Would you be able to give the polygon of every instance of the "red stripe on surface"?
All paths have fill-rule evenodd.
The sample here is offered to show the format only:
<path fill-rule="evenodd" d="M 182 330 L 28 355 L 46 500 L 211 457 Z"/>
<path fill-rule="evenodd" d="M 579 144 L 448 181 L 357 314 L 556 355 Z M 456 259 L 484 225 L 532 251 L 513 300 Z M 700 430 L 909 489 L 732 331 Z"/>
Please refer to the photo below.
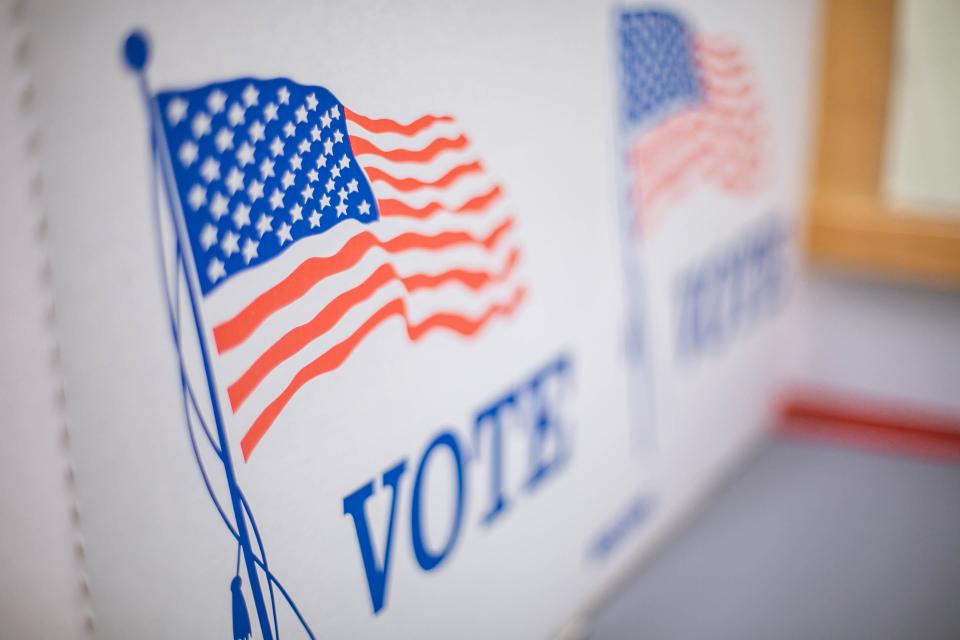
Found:
<path fill-rule="evenodd" d="M 818 393 L 814 398 L 812 393 L 794 392 L 780 407 L 780 431 L 793 436 L 822 439 L 896 453 L 927 456 L 960 462 L 960 416 L 950 416 L 902 406 L 891 406 L 869 399 Z"/>
<path fill-rule="evenodd" d="M 352 335 L 300 370 L 288 386 L 259 415 L 241 439 L 241 450 L 245 461 L 249 460 L 251 453 L 272 425 L 279 414 L 294 395 L 310 380 L 340 366 L 363 339 L 379 325 L 391 317 L 398 316 L 403 319 L 409 339 L 415 342 L 431 331 L 443 328 L 464 336 L 471 336 L 480 331 L 490 320 L 499 315 L 509 317 L 524 300 L 526 292 L 522 286 L 516 289 L 510 299 L 504 303 L 495 303 L 488 307 L 480 317 L 473 318 L 451 313 L 441 313 L 430 316 L 418 324 L 411 324 L 404 300 L 398 297 L 385 305 L 374 314 Z"/>

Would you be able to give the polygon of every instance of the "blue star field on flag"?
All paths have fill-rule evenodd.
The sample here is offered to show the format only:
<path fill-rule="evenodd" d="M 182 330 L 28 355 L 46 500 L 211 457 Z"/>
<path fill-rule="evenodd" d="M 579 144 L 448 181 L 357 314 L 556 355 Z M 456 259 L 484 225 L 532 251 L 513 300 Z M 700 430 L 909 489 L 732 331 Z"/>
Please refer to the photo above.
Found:
<path fill-rule="evenodd" d="M 351 149 L 342 105 L 326 88 L 300 85 L 285 79 L 260 80 L 245 78 L 184 91 L 165 91 L 156 96 L 178 196 L 202 292 L 206 295 L 238 273 L 273 258 L 304 237 L 320 234 L 347 218 L 369 223 L 378 219 L 377 200 Z"/>
<path fill-rule="evenodd" d="M 691 34 L 686 25 L 674 15 L 654 10 L 639 10 L 620 13 L 619 20 L 620 54 L 621 58 L 622 112 L 625 123 L 633 125 L 642 125 L 680 106 L 698 102 L 702 99 L 702 89 L 698 78 Z"/>

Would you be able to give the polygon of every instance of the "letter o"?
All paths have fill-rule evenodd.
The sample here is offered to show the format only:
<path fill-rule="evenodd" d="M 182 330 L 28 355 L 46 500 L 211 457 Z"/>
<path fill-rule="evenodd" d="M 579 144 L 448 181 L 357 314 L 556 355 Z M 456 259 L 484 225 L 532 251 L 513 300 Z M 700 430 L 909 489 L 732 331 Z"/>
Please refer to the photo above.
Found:
<path fill-rule="evenodd" d="M 463 468 L 461 450 L 456 437 L 451 431 L 445 431 L 434 438 L 421 457 L 414 482 L 411 515 L 412 543 L 417 562 L 424 571 L 431 571 L 443 561 L 456 543 L 463 518 L 464 490 Z M 443 446 L 450 450 L 455 467 L 456 479 L 456 505 L 453 524 L 446 542 L 438 552 L 433 552 L 427 549 L 423 535 L 421 491 L 421 484 L 428 461 L 435 450 Z"/>

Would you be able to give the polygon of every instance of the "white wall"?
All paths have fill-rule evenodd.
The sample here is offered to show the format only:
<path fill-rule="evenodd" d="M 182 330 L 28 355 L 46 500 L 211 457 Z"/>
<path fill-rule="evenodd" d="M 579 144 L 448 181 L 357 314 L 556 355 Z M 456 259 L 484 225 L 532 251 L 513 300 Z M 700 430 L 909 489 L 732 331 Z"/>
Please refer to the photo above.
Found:
<path fill-rule="evenodd" d="M 934 411 L 960 413 L 960 289 L 937 289 L 870 279 L 846 273 L 810 268 L 799 292 L 799 311 L 798 342 L 790 346 L 789 378 L 794 385 L 854 394 Z"/>

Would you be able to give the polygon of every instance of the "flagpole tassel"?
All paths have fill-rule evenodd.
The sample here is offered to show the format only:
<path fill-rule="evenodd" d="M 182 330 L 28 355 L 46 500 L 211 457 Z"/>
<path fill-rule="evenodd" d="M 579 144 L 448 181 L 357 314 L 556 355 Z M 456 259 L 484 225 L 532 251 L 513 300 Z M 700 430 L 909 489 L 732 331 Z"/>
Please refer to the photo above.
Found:
<path fill-rule="evenodd" d="M 232 579 L 230 586 L 232 597 L 233 640 L 249 640 L 252 636 L 251 624 L 242 591 L 242 578 L 238 575 Z"/>

